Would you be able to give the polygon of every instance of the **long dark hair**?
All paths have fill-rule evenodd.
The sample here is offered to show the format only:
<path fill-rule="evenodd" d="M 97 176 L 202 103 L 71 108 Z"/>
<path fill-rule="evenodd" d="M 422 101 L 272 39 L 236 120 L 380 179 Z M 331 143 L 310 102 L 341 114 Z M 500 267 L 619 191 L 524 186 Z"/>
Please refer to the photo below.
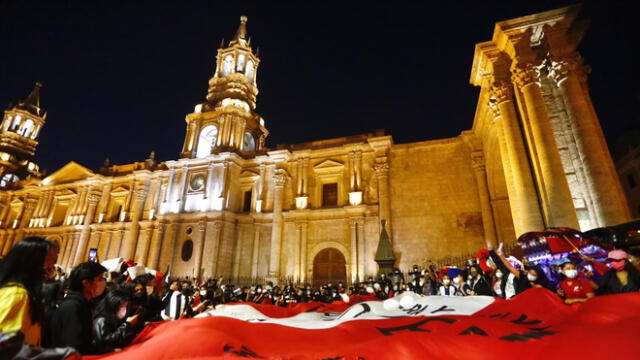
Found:
<path fill-rule="evenodd" d="M 55 245 L 51 242 L 41 237 L 27 237 L 17 243 L 0 263 L 0 287 L 4 287 L 12 283 L 20 284 L 29 294 L 29 304 L 31 320 L 33 324 L 39 322 L 42 318 L 41 289 L 45 274 L 44 265 L 47 253 Z"/>
<path fill-rule="evenodd" d="M 117 319 L 117 313 L 122 304 L 129 301 L 130 297 L 127 291 L 119 289 L 115 289 L 108 292 L 102 301 L 97 305 L 96 310 L 96 317 L 104 317 L 107 323 L 115 327 L 124 319 Z"/>

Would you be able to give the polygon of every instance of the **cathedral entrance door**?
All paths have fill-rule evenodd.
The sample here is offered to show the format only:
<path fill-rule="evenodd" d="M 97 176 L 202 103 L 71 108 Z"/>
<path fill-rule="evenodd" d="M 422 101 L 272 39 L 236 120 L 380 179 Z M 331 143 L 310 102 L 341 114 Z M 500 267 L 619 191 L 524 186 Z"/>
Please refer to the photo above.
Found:
<path fill-rule="evenodd" d="M 346 262 L 342 253 L 338 250 L 334 248 L 326 248 L 319 252 L 314 258 L 313 275 L 313 284 L 314 288 L 317 288 L 324 284 L 331 282 L 333 284 L 340 282 L 346 283 Z"/>

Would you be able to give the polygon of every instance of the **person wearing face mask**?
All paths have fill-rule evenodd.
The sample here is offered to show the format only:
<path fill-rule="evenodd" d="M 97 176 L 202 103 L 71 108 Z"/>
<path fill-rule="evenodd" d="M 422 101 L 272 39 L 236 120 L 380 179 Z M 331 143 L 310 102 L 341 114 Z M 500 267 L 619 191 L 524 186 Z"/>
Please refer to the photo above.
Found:
<path fill-rule="evenodd" d="M 135 326 L 138 321 L 138 314 L 134 315 L 127 318 L 129 299 L 128 293 L 122 290 L 114 290 L 109 292 L 96 308 L 96 317 L 93 323 L 93 342 L 94 354 L 102 354 L 111 352 L 117 349 L 121 349 L 128 345 L 135 337 L 137 332 Z"/>
<path fill-rule="evenodd" d="M 498 269 L 494 271 L 492 288 L 493 296 L 504 299 L 505 297 L 505 292 L 504 290 L 506 286 L 506 282 L 504 277 L 504 273 L 499 269 Z M 515 290 L 513 293 L 515 294 Z"/>
<path fill-rule="evenodd" d="M 439 287 L 438 294 L 438 295 L 443 296 L 456 296 L 457 288 L 451 284 L 451 280 L 450 276 L 445 274 L 442 278 L 441 283 L 442 281 L 442 285 Z"/>
<path fill-rule="evenodd" d="M 607 262 L 609 262 L 611 269 L 605 273 L 600 282 L 598 290 L 600 294 L 616 294 L 640 291 L 640 271 L 636 268 L 627 260 L 628 256 L 626 252 L 622 250 L 613 250 L 609 252 Z"/>
<path fill-rule="evenodd" d="M 465 273 L 461 272 L 453 278 L 453 284 L 456 289 L 455 295 L 458 296 L 467 296 L 470 294 L 471 288 L 464 278 L 464 274 Z"/>
<path fill-rule="evenodd" d="M 92 335 L 93 321 L 92 300 L 102 294 L 106 287 L 106 279 L 104 275 L 107 269 L 98 263 L 92 262 L 85 262 L 75 267 L 72 271 L 69 278 L 69 291 L 58 309 L 54 311 L 49 322 L 47 331 L 49 335 L 50 346 L 59 347 L 71 346 L 83 354 L 92 354 Z"/>
<path fill-rule="evenodd" d="M 468 283 L 470 287 L 469 295 L 476 295 L 493 296 L 489 282 L 484 275 L 482 270 L 479 265 L 472 265 L 469 269 Z"/>
<path fill-rule="evenodd" d="M 562 265 L 561 271 L 565 278 L 560 284 L 560 288 L 557 290 L 559 295 L 565 298 L 564 302 L 567 304 L 571 304 L 581 302 L 585 302 L 590 298 L 594 297 L 594 293 L 592 287 L 586 279 L 580 277 L 575 265 L 571 262 L 567 262 Z"/>

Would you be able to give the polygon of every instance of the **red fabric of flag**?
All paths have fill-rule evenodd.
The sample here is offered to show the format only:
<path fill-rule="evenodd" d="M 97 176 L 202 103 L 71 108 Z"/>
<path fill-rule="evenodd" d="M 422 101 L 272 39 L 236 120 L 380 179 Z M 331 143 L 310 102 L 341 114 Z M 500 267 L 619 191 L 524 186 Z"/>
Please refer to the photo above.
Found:
<path fill-rule="evenodd" d="M 601 359 L 638 359 L 637 342 L 640 337 L 640 293 L 596 297 L 583 304 L 566 305 L 555 294 L 543 289 L 533 288 L 508 301 L 498 300 L 470 316 L 441 314 L 374 320 L 352 320 L 328 329 L 312 330 L 267 323 L 256 323 L 219 316 L 159 323 L 147 327 L 130 346 L 120 352 L 88 358 L 110 360 L 139 359 L 396 359 L 551 359 L 568 358 Z M 327 311 L 312 304 L 298 304 L 290 309 L 263 308 L 265 315 L 288 315 L 298 311 Z"/>

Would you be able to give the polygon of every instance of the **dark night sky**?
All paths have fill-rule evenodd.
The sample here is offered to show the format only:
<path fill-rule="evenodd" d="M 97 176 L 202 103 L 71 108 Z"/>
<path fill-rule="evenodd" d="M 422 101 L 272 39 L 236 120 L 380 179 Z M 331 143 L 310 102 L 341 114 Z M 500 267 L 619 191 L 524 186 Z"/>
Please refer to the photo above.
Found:
<path fill-rule="evenodd" d="M 58 1 L 0 1 L 0 105 L 5 108 L 10 101 L 27 96 L 35 81 L 43 82 L 41 101 L 49 116 L 40 138 L 36 160 L 51 172 L 72 160 L 94 169 L 108 156 L 114 164 L 141 161 L 154 149 L 159 160 L 177 159 L 185 132 L 184 116 L 205 99 L 207 83 L 214 70 L 216 50 L 223 36 L 227 41 L 234 35 L 241 14 L 246 14 L 253 45 L 260 47 L 258 110 L 271 133 L 266 144 L 270 146 L 356 134 L 384 128 L 400 143 L 455 136 L 471 127 L 479 89 L 468 84 L 475 43 L 491 40 L 495 22 L 568 5 L 570 1 L 526 1 L 518 5 L 482 2 L 403 5 L 397 1 L 385 6 L 330 4 L 319 6 L 309 4 L 254 6 L 238 1 L 239 6 L 223 5 L 220 1 L 126 2 Z M 632 46 L 638 40 L 637 19 L 631 3 L 587 2 L 583 13 L 593 21 L 579 51 L 594 70 L 590 77 L 591 94 L 609 142 L 639 124 L 640 95 L 637 59 L 632 56 Z"/>

